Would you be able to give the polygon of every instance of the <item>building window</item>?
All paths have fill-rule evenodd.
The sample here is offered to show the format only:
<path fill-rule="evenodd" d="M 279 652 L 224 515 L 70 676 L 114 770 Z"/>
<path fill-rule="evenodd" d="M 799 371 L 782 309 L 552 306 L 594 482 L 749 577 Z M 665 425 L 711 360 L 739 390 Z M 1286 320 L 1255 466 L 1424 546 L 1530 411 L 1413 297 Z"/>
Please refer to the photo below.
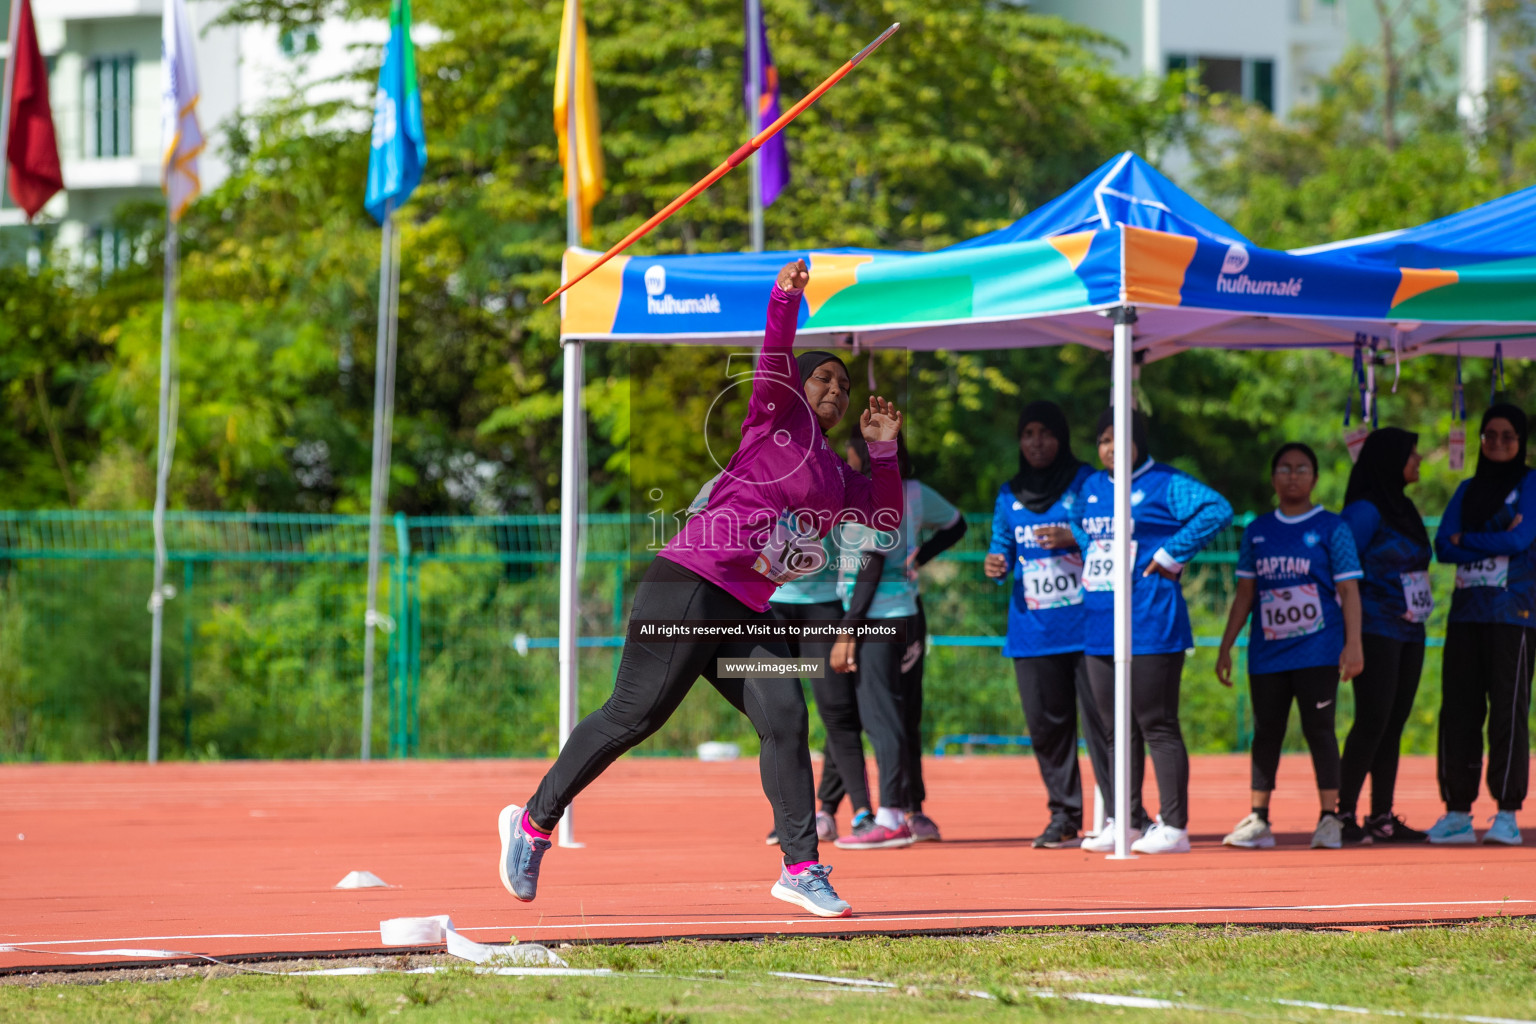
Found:
<path fill-rule="evenodd" d="M 93 57 L 87 62 L 86 89 L 86 155 L 90 157 L 111 157 L 130 156 L 133 152 L 132 126 L 134 57 L 130 55 Z"/>
<path fill-rule="evenodd" d="M 103 225 L 92 231 L 89 249 L 89 253 L 94 260 L 101 277 L 105 278 L 132 265 L 135 261 L 136 251 L 135 238 L 128 230 L 112 225 Z"/>
<path fill-rule="evenodd" d="M 1197 83 L 1210 95 L 1223 94 L 1247 100 L 1272 111 L 1274 107 L 1274 60 L 1268 59 L 1238 58 L 1188 54 L 1167 54 L 1166 65 L 1168 72 L 1192 72 L 1191 80 Z"/>
<path fill-rule="evenodd" d="M 315 27 L 307 25 L 281 33 L 279 40 L 280 51 L 286 57 L 292 59 L 317 52 L 319 48 L 318 32 Z"/>

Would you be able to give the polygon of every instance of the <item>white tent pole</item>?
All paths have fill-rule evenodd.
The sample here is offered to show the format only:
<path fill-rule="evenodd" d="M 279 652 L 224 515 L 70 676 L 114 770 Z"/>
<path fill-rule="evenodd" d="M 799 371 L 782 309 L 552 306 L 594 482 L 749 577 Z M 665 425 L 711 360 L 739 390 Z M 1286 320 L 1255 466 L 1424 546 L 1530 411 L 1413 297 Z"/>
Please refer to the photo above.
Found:
<path fill-rule="evenodd" d="M 1112 384 L 1114 447 L 1113 561 L 1115 574 L 1113 596 L 1115 694 L 1113 727 L 1115 760 L 1114 766 L 1115 790 L 1114 804 L 1115 849 L 1108 859 L 1133 859 L 1129 846 L 1131 779 L 1131 711 L 1132 589 L 1134 568 L 1131 557 L 1131 477 L 1133 464 L 1132 393 L 1134 307 L 1122 306 L 1114 311 L 1114 338 L 1112 360 Z"/>
<path fill-rule="evenodd" d="M 583 369 L 583 343 L 572 338 L 563 343 L 564 370 L 562 416 L 561 518 L 559 588 L 559 742 L 562 750 L 577 722 L 579 669 L 578 658 L 579 613 L 579 528 L 583 434 L 581 430 Z M 566 126 L 567 243 L 570 248 L 580 244 L 579 187 L 576 104 L 577 17 L 579 8 L 575 0 L 566 0 L 571 22 L 568 27 L 569 39 Z M 558 840 L 561 847 L 580 847 L 575 838 L 572 809 L 568 807 L 560 822 Z M 569 296 L 561 296 L 562 321 Z M 562 284 L 568 270 L 562 260 Z"/>
<path fill-rule="evenodd" d="M 761 40 L 761 0 L 747 0 L 748 74 L 748 137 L 754 137 L 760 129 L 760 111 L 762 63 Z M 750 237 L 752 252 L 763 252 L 765 242 L 763 201 L 760 152 L 754 152 L 749 159 L 751 212 Z"/>

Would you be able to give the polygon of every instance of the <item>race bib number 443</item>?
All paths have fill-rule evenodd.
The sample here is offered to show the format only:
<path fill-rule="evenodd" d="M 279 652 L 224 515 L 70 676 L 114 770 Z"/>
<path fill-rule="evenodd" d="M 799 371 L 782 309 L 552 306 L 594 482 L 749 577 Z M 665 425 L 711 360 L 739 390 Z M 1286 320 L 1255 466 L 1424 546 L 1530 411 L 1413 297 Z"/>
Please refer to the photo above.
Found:
<path fill-rule="evenodd" d="M 1030 559 L 1019 557 L 1019 576 L 1028 610 L 1040 610 L 1077 605 L 1082 602 L 1082 580 L 1084 561 L 1080 555 L 1073 553 Z"/>
<path fill-rule="evenodd" d="M 1082 585 L 1083 589 L 1090 592 L 1113 591 L 1114 581 L 1117 575 L 1112 540 L 1094 540 L 1084 558 Z M 1137 543 L 1133 540 L 1130 544 L 1130 560 L 1133 568 L 1137 557 Z"/>
<path fill-rule="evenodd" d="M 1506 588 L 1508 580 L 1508 556 L 1501 556 L 1488 557 L 1475 562 L 1458 565 L 1455 578 L 1455 589 L 1464 589 L 1476 587 L 1487 587 Z"/>
<path fill-rule="evenodd" d="M 1313 583 L 1282 589 L 1260 590 L 1260 622 L 1264 641 L 1278 641 L 1320 632 L 1325 628 L 1323 609 L 1317 585 Z"/>

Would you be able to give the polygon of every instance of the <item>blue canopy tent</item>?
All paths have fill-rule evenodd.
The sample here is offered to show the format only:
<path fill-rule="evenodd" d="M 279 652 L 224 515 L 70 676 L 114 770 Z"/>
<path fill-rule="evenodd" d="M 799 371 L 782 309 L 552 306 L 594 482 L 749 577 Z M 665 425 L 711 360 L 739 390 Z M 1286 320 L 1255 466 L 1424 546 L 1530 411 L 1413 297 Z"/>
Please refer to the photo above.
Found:
<path fill-rule="evenodd" d="M 1462 287 L 1464 271 L 1399 259 L 1399 251 L 1372 248 L 1393 241 L 1380 236 L 1335 248 L 1289 253 L 1258 247 L 1132 152 L 1109 160 L 1072 189 L 1009 226 L 931 253 L 860 249 L 617 257 L 562 297 L 562 343 L 577 347 L 588 341 L 714 344 L 754 341 L 762 336 L 769 282 L 784 261 L 805 258 L 812 270 L 799 325 L 800 345 L 927 350 L 970 350 L 1076 344 L 1110 352 L 1116 436 L 1128 436 L 1134 363 L 1202 347 L 1246 350 L 1320 348 L 1354 355 L 1362 333 L 1384 335 L 1401 355 L 1449 343 L 1496 339 L 1536 327 L 1536 259 L 1493 262 L 1504 303 L 1483 318 L 1465 302 L 1442 302 L 1435 292 Z M 1120 572 L 1115 602 L 1117 855 L 1128 856 L 1130 624 L 1129 487 L 1116 486 L 1114 557 Z M 562 589 L 561 639 L 562 721 L 575 721 L 575 584 Z M 578 416 L 566 417 L 563 472 L 577 475 L 584 464 Z M 572 247 L 563 266 L 568 276 L 590 264 L 599 254 Z M 1114 474 L 1117 482 L 1130 480 L 1130 446 L 1118 446 Z M 581 374 L 566 374 L 567 410 L 579 407 Z M 1428 232 L 1418 244 L 1430 247 L 1454 233 Z M 1485 236 L 1470 220 L 1463 233 L 1469 244 Z M 575 530 L 561 558 L 576 559 Z"/>

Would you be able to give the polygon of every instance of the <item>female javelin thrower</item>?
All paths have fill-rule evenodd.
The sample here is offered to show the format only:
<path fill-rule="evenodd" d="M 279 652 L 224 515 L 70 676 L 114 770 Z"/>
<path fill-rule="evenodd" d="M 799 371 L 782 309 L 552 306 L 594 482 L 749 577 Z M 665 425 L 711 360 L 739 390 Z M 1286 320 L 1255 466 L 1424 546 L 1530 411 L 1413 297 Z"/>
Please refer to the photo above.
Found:
<path fill-rule="evenodd" d="M 859 424 L 872 452 L 872 477 L 855 474 L 829 447 L 823 433 L 841 421 L 849 403 L 847 374 L 835 356 L 825 352 L 791 354 L 801 297 L 810 277 L 804 260 L 783 267 L 768 303 L 767 329 L 738 448 L 700 513 L 692 517 L 652 563 L 639 585 L 612 696 L 578 725 L 525 807 L 507 806 L 499 815 L 501 882 L 519 901 L 534 900 L 542 857 L 551 845 L 549 835 L 572 800 L 616 759 L 663 725 L 701 675 L 751 720 L 761 740 L 760 767 L 763 787 L 774 813 L 785 864 L 770 894 L 824 917 L 850 916 L 852 909 L 829 885 L 829 867 L 818 862 L 813 779 L 808 746 L 808 714 L 801 686 L 795 678 L 720 678 L 716 659 L 787 657 L 785 641 L 733 636 L 659 638 L 638 633 L 642 622 L 770 624 L 769 599 L 776 587 L 818 567 L 825 556 L 819 541 L 840 521 L 854 521 L 894 531 L 902 519 L 902 487 L 895 454 L 902 416 L 891 403 L 872 396 Z"/>

